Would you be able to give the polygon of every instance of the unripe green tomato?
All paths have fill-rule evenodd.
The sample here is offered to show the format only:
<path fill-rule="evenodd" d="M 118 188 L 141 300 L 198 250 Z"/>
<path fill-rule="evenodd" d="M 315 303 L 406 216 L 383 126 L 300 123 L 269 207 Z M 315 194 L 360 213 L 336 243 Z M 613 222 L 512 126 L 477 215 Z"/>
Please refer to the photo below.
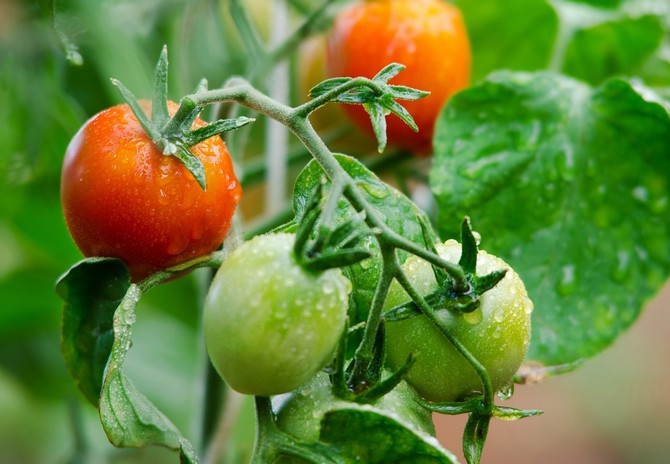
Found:
<path fill-rule="evenodd" d="M 510 385 L 527 352 L 530 340 L 530 318 L 533 305 L 519 276 L 503 260 L 480 250 L 477 256 L 477 275 L 485 275 L 494 271 L 508 269 L 505 277 L 494 287 L 480 297 L 480 307 L 471 313 L 459 314 L 446 310 L 438 310 L 437 315 L 453 334 L 488 371 L 494 391 L 498 391 Z M 483 387 L 480 378 L 472 367 L 435 326 L 424 315 L 386 324 L 387 348 L 387 361 L 391 368 L 398 369 L 412 352 L 417 360 L 405 378 L 425 399 L 436 402 L 456 401 L 482 393 Z M 426 295 L 436 290 L 437 286 L 431 264 L 413 255 L 403 265 L 403 269 L 420 294 Z M 439 256 L 451 262 L 457 263 L 461 255 L 461 245 L 453 239 L 436 246 Z M 398 283 L 394 282 L 390 288 L 385 305 L 386 310 L 409 301 L 409 297 Z"/>
<path fill-rule="evenodd" d="M 342 400 L 334 395 L 328 377 L 325 373 L 320 373 L 311 381 L 300 389 L 291 393 L 287 398 L 281 398 L 274 408 L 277 412 L 277 423 L 280 429 L 303 441 L 312 442 L 319 439 L 321 421 L 326 413 L 333 410 L 347 408 L 366 408 L 387 414 L 392 413 L 401 423 L 417 432 L 434 436 L 435 432 L 431 412 L 418 404 L 416 394 L 405 382 L 401 382 L 396 388 L 371 405 L 363 405 Z M 290 460 L 280 462 L 295 462 Z"/>
<path fill-rule="evenodd" d="M 330 269 L 323 272 L 308 272 L 296 263 L 293 252 L 295 235 L 282 233 L 258 236 L 242 245 L 230 254 L 215 276 L 206 299 L 203 322 L 206 347 L 213 365 L 225 381 L 236 391 L 249 395 L 268 396 L 288 392 L 303 385 L 330 361 L 344 328 L 351 284 L 339 269 Z"/>

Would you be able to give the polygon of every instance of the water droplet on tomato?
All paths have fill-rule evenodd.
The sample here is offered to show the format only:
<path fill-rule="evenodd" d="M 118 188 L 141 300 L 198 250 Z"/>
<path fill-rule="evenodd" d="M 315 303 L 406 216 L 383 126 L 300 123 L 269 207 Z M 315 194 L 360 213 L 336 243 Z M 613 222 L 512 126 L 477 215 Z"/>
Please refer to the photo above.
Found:
<path fill-rule="evenodd" d="M 479 324 L 482 320 L 483 316 L 482 311 L 481 309 L 475 309 L 477 310 L 467 313 L 463 313 L 463 320 L 469 324 L 474 325 Z"/>
<path fill-rule="evenodd" d="M 187 237 L 182 235 L 176 235 L 169 238 L 168 246 L 166 250 L 168 254 L 177 255 L 183 252 L 186 248 L 189 242 Z"/>

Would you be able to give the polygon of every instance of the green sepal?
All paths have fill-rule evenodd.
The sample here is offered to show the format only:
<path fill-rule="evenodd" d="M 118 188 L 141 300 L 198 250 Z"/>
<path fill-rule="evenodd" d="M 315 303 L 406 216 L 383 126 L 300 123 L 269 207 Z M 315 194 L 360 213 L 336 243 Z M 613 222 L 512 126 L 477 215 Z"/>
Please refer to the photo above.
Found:
<path fill-rule="evenodd" d="M 472 400 L 456 402 L 444 402 L 436 403 L 423 400 L 419 400 L 420 404 L 425 408 L 433 412 L 446 415 L 453 415 L 468 414 L 478 410 L 481 406 L 481 399 L 472 399 Z"/>
<path fill-rule="evenodd" d="M 395 101 L 391 95 L 386 95 L 382 100 L 382 106 L 389 111 L 397 116 L 410 127 L 413 131 L 418 132 L 419 129 L 413 118 L 409 112 L 405 108 Z"/>
<path fill-rule="evenodd" d="M 391 63 L 386 66 L 375 75 L 372 80 L 374 81 L 386 83 L 387 82 L 394 77 L 395 77 L 402 71 L 406 69 L 406 66 L 398 63 Z"/>
<path fill-rule="evenodd" d="M 330 251 L 326 254 L 306 260 L 303 264 L 305 268 L 313 272 L 324 271 L 328 269 L 345 267 L 359 262 L 372 256 L 370 251 L 360 247 L 355 248 L 348 248 L 334 251 Z"/>
<path fill-rule="evenodd" d="M 431 94 L 429 92 L 415 89 L 410 87 L 397 85 L 389 85 L 390 92 L 391 96 L 395 99 L 408 100 L 417 100 L 425 97 Z"/>
<path fill-rule="evenodd" d="M 426 217 L 420 217 L 419 222 L 421 226 L 424 243 L 426 249 L 434 254 L 440 256 L 435 245 L 435 233 Z M 431 266 L 435 279 L 438 284 L 442 284 L 450 279 L 449 274 L 442 268 L 431 263 Z"/>
<path fill-rule="evenodd" d="M 461 243 L 462 247 L 461 256 L 459 260 L 459 264 L 464 270 L 466 272 L 472 275 L 476 275 L 477 254 L 478 252 L 477 243 L 473 233 L 472 232 L 470 221 L 468 217 L 465 217 L 462 222 L 461 227 Z"/>
<path fill-rule="evenodd" d="M 473 290 L 477 295 L 481 295 L 494 287 L 504 278 L 507 272 L 507 269 L 503 269 L 494 271 L 484 276 L 474 278 L 472 282 Z"/>
<path fill-rule="evenodd" d="M 154 128 L 161 128 L 167 123 L 170 118 L 167 105 L 168 93 L 168 68 L 167 47 L 164 46 L 159 57 L 154 73 L 153 79 L 152 102 L 151 122 Z"/>
<path fill-rule="evenodd" d="M 542 415 L 544 411 L 538 410 L 524 410 L 515 408 L 495 406 L 493 410 L 493 417 L 497 419 L 510 421 L 512 420 L 516 420 L 534 416 Z"/>
<path fill-rule="evenodd" d="M 386 131 L 387 127 L 386 120 L 386 114 L 382 106 L 379 103 L 373 102 L 362 105 L 363 107 L 370 117 L 371 122 L 376 139 L 378 141 L 378 145 L 377 149 L 379 153 L 383 152 L 387 143 L 387 135 Z"/>
<path fill-rule="evenodd" d="M 321 82 L 309 90 L 309 96 L 313 98 L 320 96 L 350 81 L 352 79 L 348 77 L 337 77 L 325 80 Z"/>
<path fill-rule="evenodd" d="M 174 147 L 174 151 L 166 154 L 174 156 L 181 161 L 181 162 L 185 167 L 194 177 L 204 192 L 206 189 L 206 181 L 204 165 L 200 159 L 192 153 L 187 143 L 182 140 L 175 140 L 170 143 Z"/>
<path fill-rule="evenodd" d="M 233 119 L 222 119 L 203 127 L 184 133 L 184 142 L 190 147 L 210 138 L 221 134 L 228 131 L 236 129 L 255 121 L 255 118 L 240 117 Z"/>
<path fill-rule="evenodd" d="M 161 137 L 159 132 L 155 128 L 146 114 L 139 104 L 136 98 L 129 89 L 118 80 L 112 78 L 111 81 L 119 90 L 124 100 L 129 106 L 142 127 L 154 143 L 158 145 L 161 150 L 163 149 L 161 142 Z"/>

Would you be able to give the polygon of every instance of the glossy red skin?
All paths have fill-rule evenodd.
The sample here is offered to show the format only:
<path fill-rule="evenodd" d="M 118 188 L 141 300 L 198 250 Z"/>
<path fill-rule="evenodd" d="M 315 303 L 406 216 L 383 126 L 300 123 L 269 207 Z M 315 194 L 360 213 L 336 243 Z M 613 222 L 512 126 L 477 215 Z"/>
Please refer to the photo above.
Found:
<path fill-rule="evenodd" d="M 203 191 L 193 176 L 175 157 L 163 155 L 153 144 L 126 104 L 104 110 L 89 120 L 72 139 L 66 151 L 61 178 L 61 198 L 67 226 L 77 246 L 86 257 L 99 256 L 121 258 L 128 265 L 133 281 L 138 281 L 159 270 L 211 252 L 221 244 L 229 228 L 235 208 L 241 196 L 241 187 L 234 173 L 229 153 L 224 142 L 216 135 L 190 149 L 204 164 L 208 190 Z M 205 126 L 204 121 L 196 120 L 194 127 Z M 176 105 L 170 101 L 170 111 L 174 111 Z"/>
<path fill-rule="evenodd" d="M 419 154 L 426 154 L 431 150 L 434 125 L 441 109 L 452 94 L 468 85 L 470 76 L 471 52 L 468 38 L 460 11 L 454 6 L 442 0 L 369 0 L 355 3 L 341 11 L 337 17 L 328 38 L 327 55 L 327 72 L 329 77 L 348 76 L 352 77 L 361 76 L 370 78 L 391 62 L 400 63 L 408 67 L 388 83 L 398 85 L 404 85 L 431 92 L 429 96 L 417 101 L 399 101 L 413 116 L 419 128 L 418 134 L 393 114 L 386 118 L 389 144 L 409 149 Z M 358 105 L 344 105 L 345 111 L 358 126 L 373 134 L 368 114 Z"/>

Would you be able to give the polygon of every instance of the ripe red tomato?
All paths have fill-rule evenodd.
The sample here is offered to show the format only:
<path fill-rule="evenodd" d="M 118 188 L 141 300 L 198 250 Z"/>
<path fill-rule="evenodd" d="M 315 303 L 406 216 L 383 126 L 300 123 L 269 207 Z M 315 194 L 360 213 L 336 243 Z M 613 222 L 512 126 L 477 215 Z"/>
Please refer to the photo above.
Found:
<path fill-rule="evenodd" d="M 390 62 L 397 62 L 408 67 L 390 82 L 394 84 L 403 85 L 431 92 L 429 96 L 417 101 L 401 102 L 415 119 L 420 131 L 416 133 L 397 117 L 387 117 L 387 131 L 389 143 L 424 154 L 430 151 L 434 125 L 441 109 L 451 95 L 469 83 L 471 54 L 468 37 L 460 11 L 454 6 L 441 0 L 369 0 L 355 3 L 341 11 L 337 17 L 329 36 L 327 54 L 327 71 L 329 77 L 348 76 L 352 77 L 361 76 L 371 78 Z M 345 110 L 356 124 L 372 134 L 369 117 L 360 106 L 346 105 Z"/>
<path fill-rule="evenodd" d="M 221 244 L 228 230 L 237 203 L 241 196 L 241 188 L 235 175 L 229 153 L 224 142 L 217 135 L 194 146 L 190 149 L 204 164 L 208 190 L 203 191 L 194 177 L 176 157 L 163 155 L 151 141 L 128 106 L 123 104 L 102 111 L 85 123 L 73 138 L 66 151 L 61 178 L 61 198 L 67 226 L 77 246 L 85 256 L 100 256 L 121 258 L 128 265 L 133 281 L 138 281 L 159 270 L 211 252 Z M 207 124 L 198 118 L 193 127 L 201 127 Z M 172 113 L 176 110 L 176 104 L 170 102 L 169 106 Z"/>

